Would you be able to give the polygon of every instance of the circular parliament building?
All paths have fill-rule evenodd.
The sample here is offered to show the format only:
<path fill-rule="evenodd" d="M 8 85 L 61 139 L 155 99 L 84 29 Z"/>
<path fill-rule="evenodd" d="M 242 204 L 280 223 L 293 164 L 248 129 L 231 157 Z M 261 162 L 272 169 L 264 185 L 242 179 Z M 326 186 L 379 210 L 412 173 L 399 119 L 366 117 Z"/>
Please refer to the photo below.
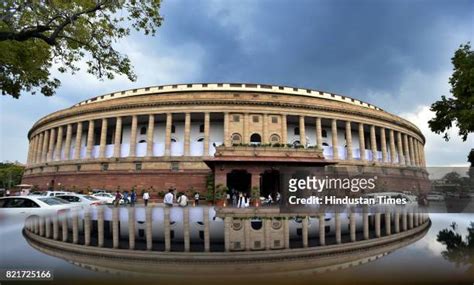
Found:
<path fill-rule="evenodd" d="M 215 184 L 242 191 L 258 188 L 264 197 L 278 190 L 279 167 L 295 166 L 328 167 L 358 172 L 381 173 L 388 177 L 384 183 L 396 185 L 401 190 L 422 190 L 427 188 L 427 173 L 425 169 L 424 136 L 414 124 L 368 103 L 342 95 L 307 89 L 262 84 L 208 83 L 170 85 L 142 88 L 116 92 L 92 98 L 46 116 L 37 121 L 28 133 L 29 151 L 23 182 L 45 189 L 61 188 L 83 190 L 97 188 L 111 190 L 120 189 L 149 189 L 156 193 L 175 187 L 177 191 L 207 191 L 210 176 Z"/>

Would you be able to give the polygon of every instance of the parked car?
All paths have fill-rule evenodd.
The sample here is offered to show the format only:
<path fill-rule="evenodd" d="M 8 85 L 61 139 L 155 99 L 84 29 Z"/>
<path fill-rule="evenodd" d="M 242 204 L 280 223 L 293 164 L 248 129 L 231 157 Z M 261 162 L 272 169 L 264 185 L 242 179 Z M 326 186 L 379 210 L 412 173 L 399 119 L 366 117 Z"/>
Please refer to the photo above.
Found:
<path fill-rule="evenodd" d="M 81 206 L 82 208 L 86 208 L 92 206 L 99 206 L 105 204 L 104 202 L 100 200 L 95 197 L 89 195 L 73 194 L 67 194 L 65 195 L 60 195 L 56 196 L 56 197 L 67 201 L 73 204 Z"/>
<path fill-rule="evenodd" d="M 431 193 L 426 196 L 426 197 L 428 201 L 444 201 L 445 199 L 445 197 L 443 195 L 435 193 Z"/>
<path fill-rule="evenodd" d="M 99 193 L 97 193 L 90 195 L 100 200 L 105 202 L 107 204 L 112 204 L 114 202 L 115 198 L 115 196 L 109 193 L 101 192 Z M 122 202 L 123 204 L 123 201 Z"/>
<path fill-rule="evenodd" d="M 29 194 L 29 196 L 39 196 L 54 197 L 62 195 L 70 194 L 73 192 L 61 191 L 34 191 Z"/>
<path fill-rule="evenodd" d="M 9 197 L 4 197 L 0 198 L 0 219 L 11 218 L 20 218 L 23 220 L 29 216 L 33 216 L 56 215 L 74 208 L 72 204 L 67 201 L 54 197 L 28 196 L 11 196 Z"/>

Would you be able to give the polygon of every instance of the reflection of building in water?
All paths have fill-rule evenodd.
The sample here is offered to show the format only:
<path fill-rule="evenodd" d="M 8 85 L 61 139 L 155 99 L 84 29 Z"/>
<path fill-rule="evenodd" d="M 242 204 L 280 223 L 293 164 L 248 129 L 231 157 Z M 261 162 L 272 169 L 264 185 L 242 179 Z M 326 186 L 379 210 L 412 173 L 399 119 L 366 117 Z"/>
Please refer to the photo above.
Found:
<path fill-rule="evenodd" d="M 175 275 L 196 273 L 204 275 L 235 274 L 235 267 L 245 271 L 247 275 L 313 272 L 356 265 L 367 262 L 413 242 L 425 234 L 430 225 L 428 215 L 414 208 L 369 213 L 369 211 L 306 215 L 283 214 L 274 208 L 242 209 L 221 208 L 216 211 L 212 208 L 203 207 L 189 208 L 172 208 L 151 207 L 146 208 L 100 208 L 72 215 L 48 217 L 32 217 L 27 220 L 24 233 L 27 240 L 32 246 L 48 254 L 62 258 L 85 267 L 111 271 L 128 271 L 149 274 Z"/>
<path fill-rule="evenodd" d="M 89 99 L 41 118 L 29 131 L 28 165 L 24 175 L 24 182 L 44 188 L 61 186 L 70 189 L 102 188 L 113 190 L 119 186 L 126 191 L 136 184 L 139 190 L 153 186 L 156 193 L 174 186 L 180 191 L 193 190 L 206 192 L 206 176 L 214 171 L 216 185 L 221 184 L 229 188 L 244 192 L 254 188 L 259 189 L 264 197 L 275 192 L 279 166 L 324 166 L 329 164 L 356 172 L 386 174 L 388 180 L 402 191 L 427 188 L 424 149 L 425 137 L 415 125 L 366 102 L 336 94 L 306 89 L 258 84 L 217 84 L 190 84 L 149 87 L 111 93 Z"/>

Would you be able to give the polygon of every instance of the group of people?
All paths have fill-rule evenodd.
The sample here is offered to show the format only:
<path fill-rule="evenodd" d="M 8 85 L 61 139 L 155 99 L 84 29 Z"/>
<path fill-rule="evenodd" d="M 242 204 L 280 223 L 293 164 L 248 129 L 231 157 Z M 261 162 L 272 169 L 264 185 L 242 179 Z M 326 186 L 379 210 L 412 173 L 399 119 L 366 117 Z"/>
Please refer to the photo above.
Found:
<path fill-rule="evenodd" d="M 163 202 L 167 207 L 172 207 L 174 204 L 175 196 L 174 191 L 175 193 L 175 188 L 170 188 L 168 192 L 169 193 L 166 193 L 164 197 Z M 178 195 L 176 201 L 179 207 L 184 207 L 188 206 L 189 202 L 189 198 L 187 197 L 185 193 L 178 193 Z M 195 192 L 194 197 L 194 205 L 197 206 L 199 205 L 200 194 L 197 192 Z"/>
<path fill-rule="evenodd" d="M 230 198 L 232 202 L 232 206 L 234 207 L 241 208 L 246 208 L 250 206 L 250 199 L 248 194 L 246 193 L 239 192 L 234 190 L 231 190 Z M 270 193 L 263 202 L 263 205 L 268 205 L 268 206 L 279 202 L 281 198 L 281 194 L 277 192 L 273 197 Z"/>

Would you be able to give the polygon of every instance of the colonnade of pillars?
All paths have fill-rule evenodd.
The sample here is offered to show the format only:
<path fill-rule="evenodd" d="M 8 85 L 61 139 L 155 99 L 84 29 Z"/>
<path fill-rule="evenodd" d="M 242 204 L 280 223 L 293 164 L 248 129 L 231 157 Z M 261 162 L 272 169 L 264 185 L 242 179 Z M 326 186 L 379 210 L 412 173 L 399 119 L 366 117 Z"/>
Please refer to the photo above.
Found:
<path fill-rule="evenodd" d="M 91 240 L 92 236 L 92 224 L 91 213 L 86 210 L 83 219 L 79 221 L 79 215 L 73 214 L 67 219 L 66 215 L 39 217 L 34 217 L 27 219 L 25 226 L 27 230 L 40 236 L 55 240 L 77 244 L 81 243 L 86 246 L 92 246 Z M 381 213 L 372 214 L 374 221 L 373 238 L 380 238 L 412 229 L 422 225 L 429 220 L 427 213 L 412 211 L 405 211 L 385 212 L 384 235 L 382 231 Z M 136 249 L 136 228 L 137 222 L 134 208 L 128 208 L 128 249 Z M 153 250 L 153 222 L 152 207 L 147 207 L 145 214 L 145 234 L 146 250 Z M 113 208 L 111 221 L 112 235 L 112 248 L 121 248 L 120 242 L 119 223 L 125 221 L 120 221 L 119 208 Z M 209 208 L 203 206 L 202 218 L 204 251 L 209 252 L 211 248 L 210 239 L 210 231 Z M 97 212 L 97 236 L 93 236 L 97 241 L 94 246 L 105 247 L 105 226 L 104 212 L 102 208 Z M 164 230 L 164 251 L 171 251 L 171 229 L 170 208 L 164 208 L 163 226 Z M 189 208 L 183 208 L 183 236 L 184 252 L 189 252 L 191 246 Z M 231 251 L 230 233 L 233 216 L 225 216 L 224 221 L 224 243 L 226 251 Z M 326 246 L 326 227 L 325 214 L 318 214 L 319 246 Z M 301 234 L 303 247 L 308 247 L 309 217 L 304 215 L 301 219 Z M 358 240 L 357 236 L 356 213 L 352 212 L 349 215 L 349 231 L 350 243 Z M 337 244 L 343 243 L 341 225 L 341 213 L 334 213 L 335 239 Z M 368 212 L 362 212 L 363 240 L 367 240 L 371 238 Z M 283 222 L 284 248 L 290 249 L 290 237 L 289 222 L 288 217 L 281 220 Z M 271 219 L 264 219 L 265 249 L 270 249 L 270 235 Z M 245 240 L 245 249 L 250 251 L 250 220 L 246 219 L 243 227 Z M 82 222 L 82 231 L 79 229 Z"/>
<path fill-rule="evenodd" d="M 363 123 L 357 122 L 345 121 L 345 131 L 347 154 L 347 160 L 354 160 L 352 136 L 352 126 L 357 126 L 359 139 L 360 161 L 366 161 L 366 151 L 372 152 L 372 162 L 378 162 L 378 150 L 382 153 L 381 163 L 421 167 L 426 166 L 423 144 L 420 140 L 406 133 L 369 124 L 370 149 L 366 150 L 365 127 Z M 31 138 L 27 162 L 31 164 L 41 163 L 58 160 L 80 159 L 82 135 L 86 122 L 78 122 L 45 130 L 37 133 Z M 85 159 L 91 159 L 94 142 L 94 126 L 97 121 L 101 120 L 101 128 L 98 158 L 104 158 L 106 154 L 106 140 L 109 120 L 115 120 L 115 134 L 113 142 L 114 148 L 113 157 L 121 157 L 121 144 L 123 117 L 105 118 L 87 121 L 87 131 Z M 306 147 L 306 121 L 315 120 L 316 145 L 322 149 L 322 126 L 320 117 L 313 117 L 299 116 L 300 143 Z M 147 146 L 146 157 L 153 156 L 153 145 L 155 114 L 149 114 L 146 138 Z M 173 117 L 171 113 L 166 113 L 165 144 L 164 156 L 171 156 L 171 133 L 173 122 Z M 184 127 L 184 156 L 190 155 L 190 143 L 191 113 L 187 112 L 185 116 Z M 136 153 L 138 115 L 133 115 L 131 123 L 131 134 L 129 156 L 134 157 Z M 331 124 L 333 159 L 340 159 L 338 151 L 338 120 L 330 118 Z M 204 117 L 204 135 L 203 156 L 209 155 L 210 120 L 210 112 L 205 112 Z M 227 147 L 232 145 L 231 136 L 229 129 L 230 122 L 229 113 L 224 112 L 224 143 Z M 287 142 L 287 115 L 281 113 L 281 138 L 283 142 Z M 243 133 L 244 143 L 249 137 L 250 116 L 246 113 L 243 117 Z M 269 143 L 268 115 L 264 115 L 262 142 Z M 74 124 L 76 130 L 74 156 L 70 154 Z M 64 155 L 60 154 L 64 143 Z"/>

